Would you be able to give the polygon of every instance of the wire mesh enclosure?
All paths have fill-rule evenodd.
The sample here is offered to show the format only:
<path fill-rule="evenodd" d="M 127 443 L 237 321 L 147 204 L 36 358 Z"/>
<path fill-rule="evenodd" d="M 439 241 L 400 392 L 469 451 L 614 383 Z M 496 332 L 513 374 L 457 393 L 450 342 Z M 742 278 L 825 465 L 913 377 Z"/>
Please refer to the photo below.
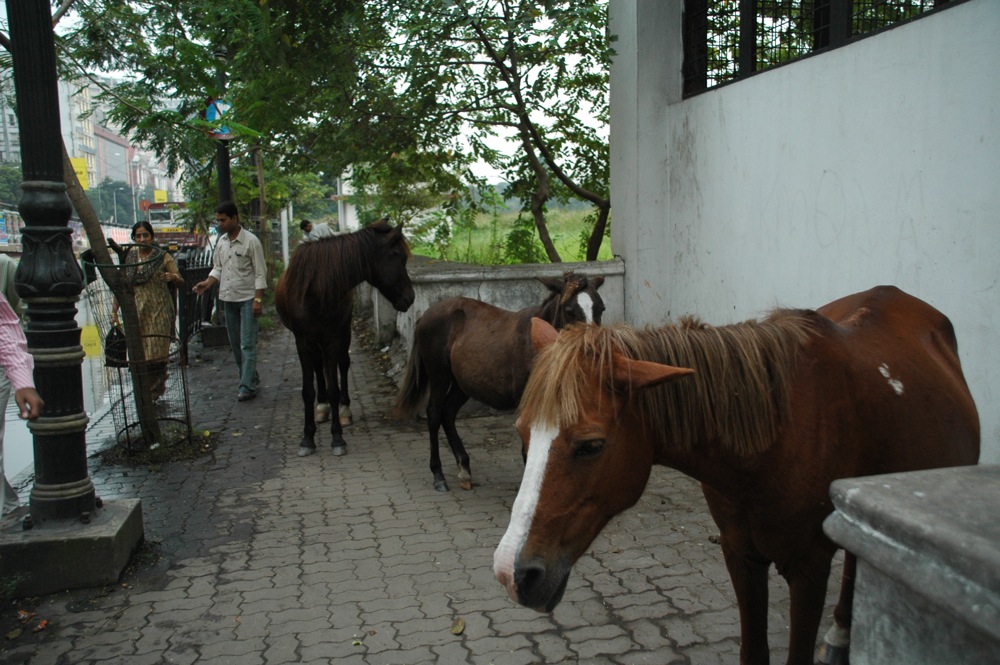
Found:
<path fill-rule="evenodd" d="M 684 95 L 691 95 L 797 59 L 822 49 L 844 45 L 852 39 L 867 36 L 963 0 L 686 0 L 684 8 Z"/>
<path fill-rule="evenodd" d="M 186 367 L 176 329 L 176 296 L 164 283 L 142 282 L 143 264 L 117 262 L 110 266 L 100 266 L 115 271 L 135 300 L 137 316 L 130 327 L 128 316 L 115 316 L 115 311 L 128 309 L 119 304 L 89 251 L 81 255 L 87 283 L 85 291 L 103 346 L 108 393 L 115 428 L 116 442 L 132 452 L 158 445 L 169 445 L 192 439 L 192 430 Z M 116 334 L 124 337 L 123 343 L 108 343 Z M 151 262 L 163 252 L 158 250 Z"/>

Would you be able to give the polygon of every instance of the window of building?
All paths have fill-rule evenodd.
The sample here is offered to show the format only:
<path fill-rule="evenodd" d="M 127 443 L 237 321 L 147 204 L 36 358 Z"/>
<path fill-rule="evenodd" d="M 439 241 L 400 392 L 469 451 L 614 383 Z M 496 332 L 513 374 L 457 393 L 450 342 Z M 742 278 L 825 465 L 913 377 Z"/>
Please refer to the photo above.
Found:
<path fill-rule="evenodd" d="M 689 96 L 817 52 L 840 46 L 967 0 L 684 0 L 684 95 Z"/>

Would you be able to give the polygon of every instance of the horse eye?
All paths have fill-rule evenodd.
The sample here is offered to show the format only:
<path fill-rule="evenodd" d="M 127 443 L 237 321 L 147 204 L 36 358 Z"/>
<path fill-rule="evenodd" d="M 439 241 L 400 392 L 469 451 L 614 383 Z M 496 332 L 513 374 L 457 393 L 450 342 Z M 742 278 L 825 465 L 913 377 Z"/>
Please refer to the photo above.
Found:
<path fill-rule="evenodd" d="M 582 441 L 577 447 L 573 455 L 578 458 L 589 458 L 597 456 L 603 451 L 606 441 L 605 439 L 591 439 L 593 440 Z"/>

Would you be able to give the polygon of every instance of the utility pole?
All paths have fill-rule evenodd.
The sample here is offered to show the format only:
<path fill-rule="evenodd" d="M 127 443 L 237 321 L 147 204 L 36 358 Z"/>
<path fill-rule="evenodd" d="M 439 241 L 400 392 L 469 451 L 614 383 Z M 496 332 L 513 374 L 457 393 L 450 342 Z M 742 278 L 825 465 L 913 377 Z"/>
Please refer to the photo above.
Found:
<path fill-rule="evenodd" d="M 40 417 L 27 425 L 33 436 L 34 478 L 27 515 L 21 507 L 22 536 L 0 533 L 0 556 L 6 569 L 20 574 L 13 591 L 15 596 L 38 595 L 71 588 L 114 583 L 143 536 L 141 509 L 138 499 L 100 502 L 88 473 L 85 433 L 88 421 L 83 402 L 81 330 L 75 320 L 77 303 L 84 286 L 84 275 L 74 255 L 69 220 L 73 210 L 65 185 L 52 17 L 49 0 L 8 0 L 7 6 L 21 144 L 23 184 L 18 208 L 26 224 L 21 232 L 24 251 L 15 276 L 16 291 L 28 305 L 27 345 L 34 358 L 34 382 L 46 405 Z"/>

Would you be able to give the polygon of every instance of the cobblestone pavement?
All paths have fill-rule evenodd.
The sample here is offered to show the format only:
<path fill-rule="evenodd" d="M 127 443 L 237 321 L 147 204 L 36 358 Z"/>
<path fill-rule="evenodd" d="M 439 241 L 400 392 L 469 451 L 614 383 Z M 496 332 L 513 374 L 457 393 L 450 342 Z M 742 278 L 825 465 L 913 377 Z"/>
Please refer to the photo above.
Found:
<path fill-rule="evenodd" d="M 658 467 L 638 505 L 613 521 L 576 565 L 561 605 L 549 616 L 514 605 L 492 576 L 492 554 L 506 526 L 523 467 L 510 413 L 459 420 L 472 461 L 475 489 L 462 491 L 452 471 L 450 494 L 433 491 L 424 426 L 386 419 L 395 394 L 373 354 L 356 343 L 352 355 L 354 425 L 347 429 L 348 455 L 331 456 L 329 429 L 323 430 L 317 455 L 296 457 L 302 423 L 299 370 L 291 335 L 282 329 L 269 333 L 260 346 L 263 388 L 257 400 L 236 403 L 235 370 L 228 348 L 195 349 L 188 380 L 196 429 L 222 433 L 214 456 L 148 470 L 92 465 L 91 476 L 102 499 L 141 498 L 147 544 L 142 558 L 117 586 L 62 593 L 26 601 L 47 629 L 0 640 L 0 662 L 38 665 L 109 663 L 140 665 L 323 663 L 351 664 L 454 663 L 513 665 L 532 663 L 669 663 L 705 665 L 738 663 L 738 615 L 719 547 L 710 541 L 715 531 L 696 482 L 676 472 Z M 772 663 L 786 660 L 787 594 L 784 584 L 773 580 L 770 616 Z M 459 635 L 452 628 L 460 618 L 465 624 Z"/>

